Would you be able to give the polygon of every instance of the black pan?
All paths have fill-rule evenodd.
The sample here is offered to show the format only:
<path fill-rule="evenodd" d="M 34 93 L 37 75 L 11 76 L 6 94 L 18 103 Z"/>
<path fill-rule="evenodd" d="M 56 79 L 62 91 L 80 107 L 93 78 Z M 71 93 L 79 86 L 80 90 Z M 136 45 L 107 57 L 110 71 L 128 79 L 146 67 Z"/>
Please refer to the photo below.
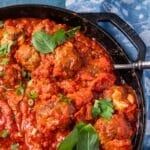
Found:
<path fill-rule="evenodd" d="M 39 5 L 15 5 L 17 6 L 12 6 L 1 8 L 0 9 L 0 19 L 14 18 L 23 17 L 49 18 L 50 18 L 56 21 L 56 22 L 65 23 L 72 26 L 78 26 L 78 25 L 82 26 L 82 30 L 87 36 L 91 37 L 95 37 L 105 48 L 111 56 L 114 62 L 114 63 L 121 64 L 125 64 L 133 62 L 131 61 L 125 53 L 125 52 L 121 46 L 105 31 L 100 27 L 97 25 L 98 21 L 108 21 L 110 22 L 126 35 L 126 36 L 136 48 L 138 52 L 138 56 L 137 60 L 144 60 L 145 54 L 146 49 L 144 44 L 140 38 L 134 30 L 124 21 L 116 15 L 111 13 L 89 13 L 79 14 L 63 9 L 51 6 Z M 118 72 L 117 72 L 122 79 L 128 84 L 134 88 L 136 92 L 138 100 L 138 106 L 139 110 L 137 127 L 137 131 L 135 137 L 134 136 L 133 141 L 134 149 L 136 150 L 140 150 L 142 146 L 143 136 L 144 136 L 145 124 L 145 118 L 146 120 L 145 111 L 145 103 L 143 93 L 143 89 L 141 85 L 141 80 L 142 71 L 128 70 L 122 70 Z"/>

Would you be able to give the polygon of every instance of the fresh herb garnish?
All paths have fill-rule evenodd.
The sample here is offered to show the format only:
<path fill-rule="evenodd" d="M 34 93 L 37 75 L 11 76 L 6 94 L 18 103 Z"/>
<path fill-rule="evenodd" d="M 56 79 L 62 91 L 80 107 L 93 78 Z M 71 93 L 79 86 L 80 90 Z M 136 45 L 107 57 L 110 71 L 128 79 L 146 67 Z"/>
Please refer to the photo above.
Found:
<path fill-rule="evenodd" d="M 36 91 L 32 90 L 28 95 L 28 97 L 32 99 L 33 100 L 37 99 L 38 95 Z"/>
<path fill-rule="evenodd" d="M 78 123 L 69 135 L 59 144 L 58 149 L 59 150 L 99 150 L 99 139 L 97 134 L 95 130 L 91 124 L 87 124 L 80 122 L 82 123 Z"/>
<path fill-rule="evenodd" d="M 13 143 L 15 144 L 11 144 L 11 148 L 9 149 L 14 150 L 19 150 L 19 143 Z"/>
<path fill-rule="evenodd" d="M 96 117 L 94 118 L 98 117 L 102 117 L 106 119 L 110 119 L 111 118 L 113 113 L 114 113 L 114 110 L 112 101 L 106 99 L 102 99 L 100 100 L 95 100 L 95 101 L 94 105 L 92 109 L 92 113 L 93 117 Z"/>
<path fill-rule="evenodd" d="M 71 38 L 76 35 L 74 34 L 81 29 L 80 28 L 82 27 L 78 26 L 76 27 L 75 27 L 67 31 L 66 30 L 66 34 L 67 38 Z"/>
<path fill-rule="evenodd" d="M 0 45 L 0 56 L 5 56 L 10 52 L 11 48 L 14 43 L 13 41 L 9 41 L 11 42 Z"/>
<path fill-rule="evenodd" d="M 95 130 L 91 124 L 87 124 L 89 125 L 86 125 L 80 129 L 80 130 L 78 141 L 80 142 L 77 142 L 76 150 L 99 150 L 99 139 L 97 134 Z"/>
<path fill-rule="evenodd" d="M 55 48 L 59 45 L 63 43 L 70 38 L 74 36 L 76 32 L 80 29 L 80 26 L 73 28 L 67 31 L 66 31 L 63 29 L 61 29 L 57 31 L 52 35 L 49 34 L 44 31 L 38 31 L 33 34 L 32 39 L 33 46 L 37 49 L 36 50 L 42 53 L 49 53 L 53 52 Z"/>
<path fill-rule="evenodd" d="M 3 58 L 0 63 L 0 65 L 7 65 L 9 63 L 9 59 L 7 58 Z"/>
<path fill-rule="evenodd" d="M 66 96 L 62 94 L 59 94 L 59 98 L 61 102 L 70 103 L 71 101 L 71 99 Z"/>
<path fill-rule="evenodd" d="M 3 138 L 7 138 L 9 135 L 9 131 L 7 129 L 3 129 L 5 130 L 0 131 L 0 137 Z"/>
<path fill-rule="evenodd" d="M 16 89 L 17 96 L 18 95 L 23 95 L 25 91 L 25 85 L 21 83 L 20 84 Z"/>

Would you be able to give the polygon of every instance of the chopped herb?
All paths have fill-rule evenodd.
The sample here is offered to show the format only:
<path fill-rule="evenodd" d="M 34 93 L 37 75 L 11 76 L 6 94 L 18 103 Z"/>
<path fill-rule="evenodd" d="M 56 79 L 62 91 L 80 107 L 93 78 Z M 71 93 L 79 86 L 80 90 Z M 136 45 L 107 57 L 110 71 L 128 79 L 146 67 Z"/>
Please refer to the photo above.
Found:
<path fill-rule="evenodd" d="M 7 65 L 9 63 L 9 59 L 7 58 L 3 58 L 0 63 L 0 65 Z"/>
<path fill-rule="evenodd" d="M 25 91 L 25 85 L 21 83 L 17 88 L 16 91 L 17 95 L 23 95 Z"/>
<path fill-rule="evenodd" d="M 0 28 L 3 28 L 4 27 L 4 23 L 1 19 L 0 21 Z"/>
<path fill-rule="evenodd" d="M 67 38 L 70 38 L 76 35 L 74 34 L 81 29 L 80 28 L 82 27 L 78 26 L 76 27 L 75 27 L 67 31 L 66 30 L 66 34 Z"/>
<path fill-rule="evenodd" d="M 8 48 L 8 44 L 6 43 L 7 44 L 0 45 L 0 56 L 5 56 L 7 53 Z"/>
<path fill-rule="evenodd" d="M 0 56 L 5 56 L 10 52 L 11 48 L 14 43 L 13 41 L 9 41 L 11 42 L 0 45 Z"/>
<path fill-rule="evenodd" d="M 106 99 L 103 99 L 99 100 L 95 100 L 95 101 L 94 105 L 92 109 L 92 113 L 93 117 L 96 117 L 94 118 L 98 117 L 102 117 L 106 119 L 110 119 L 111 118 L 113 113 L 114 113 L 114 109 L 113 106 L 112 101 Z"/>
<path fill-rule="evenodd" d="M 33 100 L 35 100 L 38 96 L 37 92 L 33 90 L 28 94 L 28 97 L 32 99 Z"/>
<path fill-rule="evenodd" d="M 62 94 L 59 94 L 59 98 L 61 102 L 70 103 L 71 101 L 71 99 L 66 96 Z"/>
<path fill-rule="evenodd" d="M 76 32 L 80 29 L 79 25 L 78 27 L 73 28 L 67 31 L 66 31 L 63 29 L 61 29 L 57 31 L 52 35 L 49 34 L 44 31 L 38 31 L 33 34 L 32 39 L 33 46 L 37 49 L 36 50 L 42 53 L 52 53 L 57 46 L 64 43 L 65 41 L 74 36 Z"/>
<path fill-rule="evenodd" d="M 58 149 L 59 150 L 99 150 L 99 140 L 98 135 L 95 130 L 93 126 L 91 124 L 87 124 L 80 122 L 82 123 L 78 123 L 74 128 L 70 134 L 59 144 Z"/>
<path fill-rule="evenodd" d="M 9 131 L 7 129 L 3 129 L 5 130 L 0 131 L 0 137 L 3 138 L 7 138 L 9 135 Z"/>
<path fill-rule="evenodd" d="M 19 143 L 13 143 L 15 144 L 11 144 L 11 150 L 19 150 Z"/>

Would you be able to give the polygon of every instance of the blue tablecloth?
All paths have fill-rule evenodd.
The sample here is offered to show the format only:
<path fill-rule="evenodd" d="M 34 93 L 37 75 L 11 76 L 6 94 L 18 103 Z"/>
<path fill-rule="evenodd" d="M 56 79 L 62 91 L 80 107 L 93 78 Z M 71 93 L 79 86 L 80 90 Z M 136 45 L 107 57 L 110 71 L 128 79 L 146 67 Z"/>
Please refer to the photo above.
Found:
<path fill-rule="evenodd" d="M 67 8 L 77 12 L 103 12 L 101 11 L 109 12 L 113 12 L 117 14 L 128 22 L 137 32 L 143 40 L 145 43 L 147 47 L 147 52 L 146 59 L 150 61 L 150 0 L 0 0 L 0 7 L 6 6 L 14 4 L 21 4 L 30 3 L 54 5 L 60 7 Z M 150 72 L 149 70 L 145 70 L 143 76 L 143 85 L 145 90 L 144 94 L 145 94 L 147 110 L 147 124 L 145 136 L 143 149 L 148 150 L 150 149 Z M 110 27 L 109 25 L 105 25 L 106 30 L 108 30 L 123 46 L 131 56 L 135 56 L 134 48 L 132 46 L 126 38 L 115 29 Z"/>

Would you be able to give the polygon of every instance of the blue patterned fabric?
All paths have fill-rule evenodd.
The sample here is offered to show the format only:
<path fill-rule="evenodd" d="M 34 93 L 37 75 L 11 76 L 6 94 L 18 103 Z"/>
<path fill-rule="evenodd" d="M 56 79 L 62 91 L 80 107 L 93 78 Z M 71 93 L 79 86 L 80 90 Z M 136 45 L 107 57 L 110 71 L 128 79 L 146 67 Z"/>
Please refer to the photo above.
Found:
<path fill-rule="evenodd" d="M 1 7 L 14 4 L 18 4 L 33 3 L 54 5 L 60 7 L 65 7 L 74 11 L 79 12 L 113 12 L 117 14 L 125 20 L 133 27 L 143 40 L 145 43 L 147 47 L 147 52 L 146 59 L 150 61 L 150 0 L 0 0 L 0 5 Z M 144 94 L 145 94 L 147 110 L 147 124 L 145 136 L 143 149 L 148 150 L 150 149 L 150 73 L 149 69 L 144 71 L 143 80 L 143 85 L 145 90 Z M 134 48 L 127 39 L 114 28 L 112 28 L 109 24 L 105 24 L 104 28 L 112 34 L 121 44 L 127 51 L 128 54 L 132 57 L 136 56 L 136 54 L 134 50 Z"/>

